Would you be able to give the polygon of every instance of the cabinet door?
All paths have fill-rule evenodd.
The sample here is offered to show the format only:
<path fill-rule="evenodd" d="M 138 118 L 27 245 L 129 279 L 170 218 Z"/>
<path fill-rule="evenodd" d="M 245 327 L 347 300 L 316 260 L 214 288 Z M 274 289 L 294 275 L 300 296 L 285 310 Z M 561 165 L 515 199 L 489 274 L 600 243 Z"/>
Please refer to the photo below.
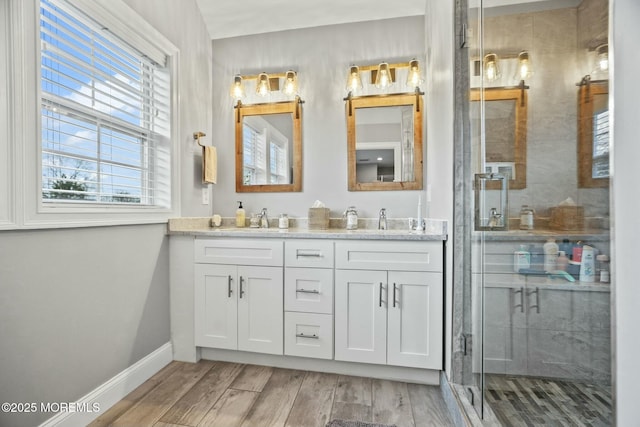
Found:
<path fill-rule="evenodd" d="M 195 264 L 195 308 L 195 342 L 196 346 L 230 349 L 237 349 L 237 313 L 236 290 L 236 266 Z"/>
<path fill-rule="evenodd" d="M 283 354 L 283 267 L 272 267 L 238 266 L 238 350 L 275 354 Z"/>
<path fill-rule="evenodd" d="M 401 272 L 393 271 L 388 273 L 389 293 L 387 337 L 387 364 L 394 365 L 435 369 L 442 369 L 442 330 L 443 326 L 442 293 L 442 273 L 414 272 Z"/>
<path fill-rule="evenodd" d="M 387 273 L 383 271 L 353 270 L 336 270 L 335 275 L 335 360 L 382 364 L 386 364 L 386 322 L 387 300 Z"/>
<path fill-rule="evenodd" d="M 525 286 L 508 287 L 510 274 L 494 278 L 495 274 L 486 274 L 484 292 L 484 311 L 485 315 L 483 340 L 484 368 L 487 373 L 511 374 L 524 373 L 527 369 L 527 333 L 526 318 L 527 298 Z"/>

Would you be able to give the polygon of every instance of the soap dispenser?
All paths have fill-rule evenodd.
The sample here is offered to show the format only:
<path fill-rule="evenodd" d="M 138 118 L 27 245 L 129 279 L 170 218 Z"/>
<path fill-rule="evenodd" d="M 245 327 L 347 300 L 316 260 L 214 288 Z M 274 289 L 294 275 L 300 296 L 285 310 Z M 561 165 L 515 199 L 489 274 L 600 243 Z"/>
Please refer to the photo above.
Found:
<path fill-rule="evenodd" d="M 238 209 L 236 211 L 236 227 L 245 227 L 245 224 L 246 214 L 241 201 L 238 201 L 239 205 Z"/>

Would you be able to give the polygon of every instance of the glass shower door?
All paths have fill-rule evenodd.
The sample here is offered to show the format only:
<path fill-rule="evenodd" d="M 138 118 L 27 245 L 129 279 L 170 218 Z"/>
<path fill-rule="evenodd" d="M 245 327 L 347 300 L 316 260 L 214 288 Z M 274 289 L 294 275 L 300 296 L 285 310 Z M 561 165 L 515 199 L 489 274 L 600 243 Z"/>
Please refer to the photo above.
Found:
<path fill-rule="evenodd" d="M 607 271 L 610 252 L 609 216 L 608 137 L 607 0 L 583 0 L 571 5 L 548 2 L 506 4 L 482 0 L 468 12 L 469 84 L 469 160 L 464 178 L 475 182 L 468 197 L 473 200 L 471 242 L 471 283 L 473 351 L 470 382 L 467 387 L 481 418 L 495 417 L 505 425 L 611 425 L 610 288 Z M 506 176 L 506 187 L 500 182 Z"/>

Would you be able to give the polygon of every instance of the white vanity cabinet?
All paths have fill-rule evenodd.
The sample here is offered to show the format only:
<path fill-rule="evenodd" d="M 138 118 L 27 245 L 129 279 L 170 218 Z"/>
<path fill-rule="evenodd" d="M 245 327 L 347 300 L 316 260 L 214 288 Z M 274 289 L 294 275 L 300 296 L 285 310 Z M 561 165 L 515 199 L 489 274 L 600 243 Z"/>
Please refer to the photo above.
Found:
<path fill-rule="evenodd" d="M 299 239 L 285 241 L 285 323 L 284 332 L 285 354 L 287 355 L 327 359 L 333 359 L 333 316 L 334 284 L 333 278 L 334 256 L 334 244 L 332 240 Z"/>
<path fill-rule="evenodd" d="M 391 242 L 356 241 L 350 242 L 336 242 L 335 301 L 335 360 L 394 365 L 421 368 L 442 369 L 443 287 L 443 250 L 441 242 Z"/>
<path fill-rule="evenodd" d="M 239 350 L 273 354 L 283 354 L 283 242 L 272 240 L 218 239 L 195 239 L 194 291 L 195 341 L 196 346 Z"/>

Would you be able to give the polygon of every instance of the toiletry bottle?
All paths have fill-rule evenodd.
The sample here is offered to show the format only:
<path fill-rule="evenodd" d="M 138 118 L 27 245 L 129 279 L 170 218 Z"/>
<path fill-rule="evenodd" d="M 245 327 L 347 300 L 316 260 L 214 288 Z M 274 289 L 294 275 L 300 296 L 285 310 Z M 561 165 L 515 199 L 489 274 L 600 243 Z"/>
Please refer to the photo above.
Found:
<path fill-rule="evenodd" d="M 556 261 L 556 268 L 557 270 L 566 271 L 569 260 L 565 253 L 566 252 L 561 250 L 560 252 L 559 250 L 559 255 Z"/>
<path fill-rule="evenodd" d="M 236 227 L 245 227 L 245 218 L 246 214 L 241 201 L 238 201 L 239 205 L 238 209 L 236 211 Z"/>
<path fill-rule="evenodd" d="M 572 253 L 571 260 L 575 262 L 581 262 L 582 257 L 583 247 L 584 246 L 581 241 L 579 241 L 573 245 L 572 249 Z"/>
<path fill-rule="evenodd" d="M 282 213 L 279 218 L 278 224 L 280 229 L 288 229 L 289 227 L 289 219 L 287 214 L 283 213 Z"/>
<path fill-rule="evenodd" d="M 530 254 L 530 261 L 531 265 L 530 268 L 536 270 L 544 270 L 544 253 L 543 246 L 531 244 L 528 249 Z"/>
<path fill-rule="evenodd" d="M 594 248 L 587 245 L 582 247 L 581 261 L 580 268 L 580 282 L 595 282 L 595 263 Z"/>
<path fill-rule="evenodd" d="M 569 239 L 566 238 L 565 237 L 559 245 L 559 251 L 564 251 L 565 255 L 565 256 L 570 257 L 572 254 L 572 245 Z"/>
<path fill-rule="evenodd" d="M 529 269 L 531 265 L 530 254 L 526 249 L 525 245 L 520 245 L 520 249 L 514 252 L 514 272 L 518 273 L 520 269 Z"/>
<path fill-rule="evenodd" d="M 346 219 L 346 229 L 349 230 L 356 230 L 358 226 L 358 215 L 355 207 L 353 206 L 349 206 L 351 207 L 348 207 L 344 214 L 344 216 Z"/>
<path fill-rule="evenodd" d="M 598 263 L 599 277 L 599 281 L 603 283 L 607 283 L 610 281 L 609 266 L 609 257 L 604 254 L 600 254 L 595 257 Z"/>
<path fill-rule="evenodd" d="M 556 267 L 558 255 L 558 246 L 553 238 L 549 238 L 543 246 L 544 258 L 544 271 L 548 272 L 555 271 Z"/>

